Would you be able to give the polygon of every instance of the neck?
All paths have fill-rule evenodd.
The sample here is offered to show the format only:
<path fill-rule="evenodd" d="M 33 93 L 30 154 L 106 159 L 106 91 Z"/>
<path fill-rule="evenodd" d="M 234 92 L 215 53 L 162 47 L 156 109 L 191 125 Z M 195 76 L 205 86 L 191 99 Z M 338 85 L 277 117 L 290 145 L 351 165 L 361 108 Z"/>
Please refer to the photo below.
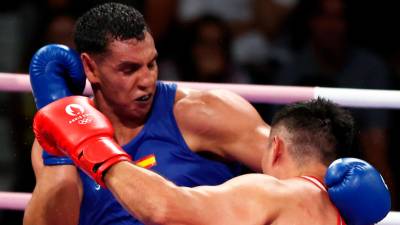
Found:
<path fill-rule="evenodd" d="M 300 163 L 291 163 L 281 168 L 282 174 L 283 176 L 278 177 L 278 178 L 283 179 L 287 179 L 295 177 L 306 176 L 310 176 L 315 177 L 321 180 L 324 178 L 327 168 L 325 165 L 320 162 L 308 160 Z"/>
<path fill-rule="evenodd" d="M 327 167 L 321 163 L 317 163 L 312 166 L 309 166 L 305 168 L 301 168 L 299 171 L 299 174 L 296 176 L 310 176 L 318 178 L 321 181 L 323 181 L 326 173 Z"/>
<path fill-rule="evenodd" d="M 122 126 L 115 128 L 114 127 L 115 131 L 114 138 L 117 142 L 121 146 L 126 144 L 130 142 L 133 138 L 137 136 L 144 126 L 143 124 L 142 126 L 134 128 L 129 128 Z"/>
<path fill-rule="evenodd" d="M 118 144 L 122 145 L 126 144 L 139 133 L 144 126 L 145 120 L 147 118 L 132 118 L 118 114 L 113 107 L 110 106 L 101 96 L 95 95 L 94 101 L 96 108 L 106 116 L 110 121 L 112 125 L 115 132 L 114 137 Z"/>

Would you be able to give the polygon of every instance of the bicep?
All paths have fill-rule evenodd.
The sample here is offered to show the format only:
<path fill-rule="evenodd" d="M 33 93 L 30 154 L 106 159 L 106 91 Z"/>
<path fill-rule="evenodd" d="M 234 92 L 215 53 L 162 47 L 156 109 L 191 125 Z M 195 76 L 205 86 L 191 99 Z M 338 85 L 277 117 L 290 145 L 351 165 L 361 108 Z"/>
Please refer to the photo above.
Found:
<path fill-rule="evenodd" d="M 259 123 L 259 124 L 248 125 L 244 125 L 238 124 L 237 129 L 232 132 L 227 134 L 232 136 L 226 138 L 221 144 L 221 148 L 223 152 L 231 158 L 242 163 L 247 166 L 251 169 L 256 172 L 262 172 L 261 164 L 263 156 L 267 149 L 267 142 L 269 135 L 270 127 L 266 124 Z"/>
<path fill-rule="evenodd" d="M 225 119 L 215 118 L 215 129 L 218 130 L 218 135 L 213 136 L 218 144 L 217 148 L 225 155 L 229 158 L 231 158 L 244 164 L 255 171 L 260 172 L 261 170 L 261 159 L 266 150 L 268 137 L 269 137 L 270 126 L 266 124 L 253 106 L 248 102 L 239 96 L 227 94 L 229 96 L 226 101 L 228 103 L 221 105 L 219 114 Z"/>
<path fill-rule="evenodd" d="M 261 159 L 266 147 L 267 139 L 269 135 L 269 125 L 265 123 L 252 105 L 241 97 L 228 91 L 216 90 L 217 91 L 197 92 L 176 104 L 174 111 L 179 127 L 187 143 L 193 151 L 204 151 L 211 152 L 224 158 L 230 160 L 238 161 L 246 165 L 256 171 L 261 171 Z"/>

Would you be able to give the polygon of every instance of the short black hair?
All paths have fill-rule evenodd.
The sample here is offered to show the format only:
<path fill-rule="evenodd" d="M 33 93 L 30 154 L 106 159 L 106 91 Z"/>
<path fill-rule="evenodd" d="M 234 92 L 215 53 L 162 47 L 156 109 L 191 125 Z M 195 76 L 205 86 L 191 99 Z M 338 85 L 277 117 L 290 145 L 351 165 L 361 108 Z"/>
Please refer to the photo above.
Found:
<path fill-rule="evenodd" d="M 98 53 L 104 53 L 109 43 L 114 40 L 127 40 L 132 39 L 143 40 L 145 36 L 145 33 L 148 29 L 146 23 L 142 14 L 133 7 L 118 3 L 105 3 L 91 9 L 81 16 L 77 21 L 75 29 L 74 39 L 76 46 L 78 52 Z"/>
<path fill-rule="evenodd" d="M 354 137 L 354 120 L 350 112 L 330 101 L 322 98 L 291 104 L 286 106 L 276 113 L 271 124 L 272 129 L 283 126 L 289 134 L 291 145 L 293 155 L 299 159 L 303 159 L 308 156 L 317 156 L 325 165 L 329 165 L 332 161 L 339 157 L 341 152 L 349 151 L 352 145 Z"/>

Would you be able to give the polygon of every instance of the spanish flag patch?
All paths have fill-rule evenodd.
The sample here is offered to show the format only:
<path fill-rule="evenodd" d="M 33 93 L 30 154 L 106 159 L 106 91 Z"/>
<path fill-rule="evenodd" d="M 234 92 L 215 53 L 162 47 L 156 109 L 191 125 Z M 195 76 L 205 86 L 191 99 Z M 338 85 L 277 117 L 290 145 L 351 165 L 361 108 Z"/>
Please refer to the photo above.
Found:
<path fill-rule="evenodd" d="M 135 161 L 135 165 L 148 169 L 149 169 L 157 164 L 155 155 L 153 154 L 146 156 L 140 159 Z"/>

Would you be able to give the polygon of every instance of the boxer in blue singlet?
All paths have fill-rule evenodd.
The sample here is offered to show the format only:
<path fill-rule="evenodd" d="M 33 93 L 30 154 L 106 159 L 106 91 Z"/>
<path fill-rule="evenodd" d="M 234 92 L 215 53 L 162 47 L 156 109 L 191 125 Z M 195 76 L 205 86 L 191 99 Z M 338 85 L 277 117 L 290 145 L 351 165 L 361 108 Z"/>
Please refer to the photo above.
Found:
<path fill-rule="evenodd" d="M 75 41 L 85 73 L 92 86 L 94 96 L 93 100 L 95 107 L 99 110 L 110 120 L 115 131 L 114 139 L 128 152 L 136 164 L 156 172 L 180 186 L 217 185 L 239 174 L 241 163 L 255 171 L 261 171 L 261 157 L 266 148 L 265 142 L 268 137 L 269 127 L 250 104 L 242 98 L 230 92 L 218 90 L 202 91 L 183 89 L 175 85 L 158 82 L 157 53 L 153 39 L 141 14 L 133 8 L 118 3 L 108 3 L 91 9 L 78 20 L 75 35 Z M 122 208 L 107 189 L 102 188 L 75 167 L 67 157 L 56 157 L 42 152 L 42 148 L 35 142 L 32 151 L 32 161 L 37 181 L 32 200 L 25 211 L 24 224 L 64 224 L 96 225 L 115 224 L 141 224 Z"/>
<path fill-rule="evenodd" d="M 173 114 L 173 109 L 176 89 L 176 85 L 158 82 L 151 113 L 144 126 L 138 135 L 122 147 L 132 157 L 136 164 L 154 171 L 180 186 L 192 187 L 206 184 L 211 185 L 215 185 L 220 184 L 240 174 L 240 165 L 237 163 L 224 163 L 208 159 L 200 156 L 190 150 L 180 132 Z M 116 221 L 121 224 L 142 224 L 131 216 L 115 199 L 112 195 L 110 191 L 102 188 L 84 173 L 80 172 L 84 191 L 80 213 L 80 225 L 93 224 L 100 225 L 111 224 Z M 94 202 L 101 203 L 97 205 L 95 211 L 93 206 Z M 103 212 L 115 212 L 107 215 Z M 161 120 L 158 118 L 165 118 Z"/>

